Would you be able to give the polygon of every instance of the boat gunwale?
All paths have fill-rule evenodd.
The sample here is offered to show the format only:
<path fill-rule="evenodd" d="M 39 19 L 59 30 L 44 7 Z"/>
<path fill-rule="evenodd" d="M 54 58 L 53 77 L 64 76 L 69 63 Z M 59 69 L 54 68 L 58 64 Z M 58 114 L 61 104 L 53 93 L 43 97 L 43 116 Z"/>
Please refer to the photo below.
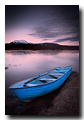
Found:
<path fill-rule="evenodd" d="M 59 81 L 62 77 L 66 76 L 67 72 L 71 71 L 69 70 L 73 68 L 71 66 L 67 66 L 64 68 L 69 67 L 70 67 L 64 75 L 59 78 L 55 81 L 49 82 L 51 83 L 40 84 L 36 86 L 27 86 L 23 87 L 11 88 L 11 86 L 12 86 L 18 83 L 18 82 L 10 86 L 9 89 L 13 90 L 16 89 L 24 89 L 29 88 L 33 88 L 41 86 L 45 86 L 45 85 L 53 83 L 58 81 L 61 82 Z M 22 81 L 24 81 L 23 79 Z M 45 73 L 46 73 L 46 72 L 45 71 Z M 32 76 L 32 78 L 33 78 L 33 77 Z M 20 82 L 21 82 L 21 81 L 20 80 Z"/>

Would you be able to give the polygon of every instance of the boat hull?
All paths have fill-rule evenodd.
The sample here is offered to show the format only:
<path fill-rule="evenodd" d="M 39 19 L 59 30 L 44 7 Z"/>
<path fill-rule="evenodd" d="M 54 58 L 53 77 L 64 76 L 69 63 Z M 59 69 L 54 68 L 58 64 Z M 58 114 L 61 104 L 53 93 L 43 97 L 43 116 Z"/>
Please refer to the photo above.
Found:
<path fill-rule="evenodd" d="M 72 68 L 71 68 L 65 73 L 67 74 L 65 74 L 60 78 L 56 81 L 46 84 L 37 86 L 30 87 L 18 88 L 11 88 L 11 89 L 21 101 L 25 101 L 25 102 L 30 100 L 36 97 L 44 95 L 49 93 L 53 91 L 54 90 L 55 90 L 60 87 L 69 76 L 71 74 Z"/>

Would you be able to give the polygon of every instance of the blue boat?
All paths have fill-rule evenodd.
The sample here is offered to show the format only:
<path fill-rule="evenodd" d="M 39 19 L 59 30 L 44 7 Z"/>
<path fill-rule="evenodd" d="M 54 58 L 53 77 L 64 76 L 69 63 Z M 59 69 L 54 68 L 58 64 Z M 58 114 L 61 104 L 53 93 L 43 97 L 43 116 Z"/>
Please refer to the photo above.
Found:
<path fill-rule="evenodd" d="M 36 97 L 44 95 L 60 87 L 69 76 L 71 74 L 72 68 L 71 66 L 67 66 L 63 69 L 62 69 L 59 67 L 57 67 L 48 71 L 47 71 L 29 79 L 24 80 L 20 82 L 16 83 L 9 87 L 21 101 L 25 101 L 25 102 L 30 100 Z"/>

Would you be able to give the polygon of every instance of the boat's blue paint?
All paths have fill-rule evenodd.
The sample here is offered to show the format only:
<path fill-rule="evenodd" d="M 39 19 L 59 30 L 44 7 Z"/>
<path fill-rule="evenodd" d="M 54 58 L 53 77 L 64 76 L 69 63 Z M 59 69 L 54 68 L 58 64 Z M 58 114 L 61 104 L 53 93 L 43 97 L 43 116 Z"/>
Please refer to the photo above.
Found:
<path fill-rule="evenodd" d="M 56 68 L 53 69 L 46 72 L 47 74 L 40 77 L 28 83 L 33 85 L 36 84 L 36 86 L 30 86 L 32 87 L 28 86 L 24 87 L 24 85 L 23 87 L 24 83 L 28 81 L 29 80 L 30 80 L 30 79 L 22 81 L 15 84 L 11 86 L 10 87 L 11 90 L 16 94 L 19 99 L 23 101 L 27 101 L 33 98 L 44 95 L 60 87 L 63 83 L 69 76 L 71 74 L 72 68 L 70 65 L 69 67 L 65 67 L 64 71 L 63 69 L 62 71 L 60 67 Z M 43 83 L 40 81 L 39 80 L 39 79 L 44 78 L 49 78 L 50 80 L 50 78 L 54 79 L 50 76 L 49 75 L 50 73 L 47 73 L 53 70 L 56 70 L 51 73 L 57 72 L 60 72 L 64 73 L 62 76 L 57 79 L 55 80 L 57 81 L 53 81 L 48 83 Z M 36 77 L 40 76 L 41 75 L 45 73 L 43 73 L 37 76 Z"/>

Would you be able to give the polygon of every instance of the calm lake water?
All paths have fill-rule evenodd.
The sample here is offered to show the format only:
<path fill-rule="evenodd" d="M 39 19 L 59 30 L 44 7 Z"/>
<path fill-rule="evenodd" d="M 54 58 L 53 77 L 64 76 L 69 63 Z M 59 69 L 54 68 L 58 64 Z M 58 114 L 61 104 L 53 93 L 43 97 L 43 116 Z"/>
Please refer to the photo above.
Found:
<path fill-rule="evenodd" d="M 53 50 L 55 51 L 51 50 L 46 50 L 38 51 L 40 50 L 35 51 L 29 50 L 6 50 L 5 53 L 5 67 L 8 69 L 5 69 L 5 89 L 6 95 L 10 93 L 9 89 L 8 89 L 10 85 L 14 84 L 14 83 L 22 80 L 27 79 L 34 76 L 38 75 L 38 74 L 54 68 L 57 67 L 61 67 L 62 69 L 66 66 L 72 66 L 72 70 L 78 72 L 79 72 L 79 51 L 75 50 L 77 51 L 71 50 L 61 50 L 63 51 L 59 50 L 60 51 Z"/>

